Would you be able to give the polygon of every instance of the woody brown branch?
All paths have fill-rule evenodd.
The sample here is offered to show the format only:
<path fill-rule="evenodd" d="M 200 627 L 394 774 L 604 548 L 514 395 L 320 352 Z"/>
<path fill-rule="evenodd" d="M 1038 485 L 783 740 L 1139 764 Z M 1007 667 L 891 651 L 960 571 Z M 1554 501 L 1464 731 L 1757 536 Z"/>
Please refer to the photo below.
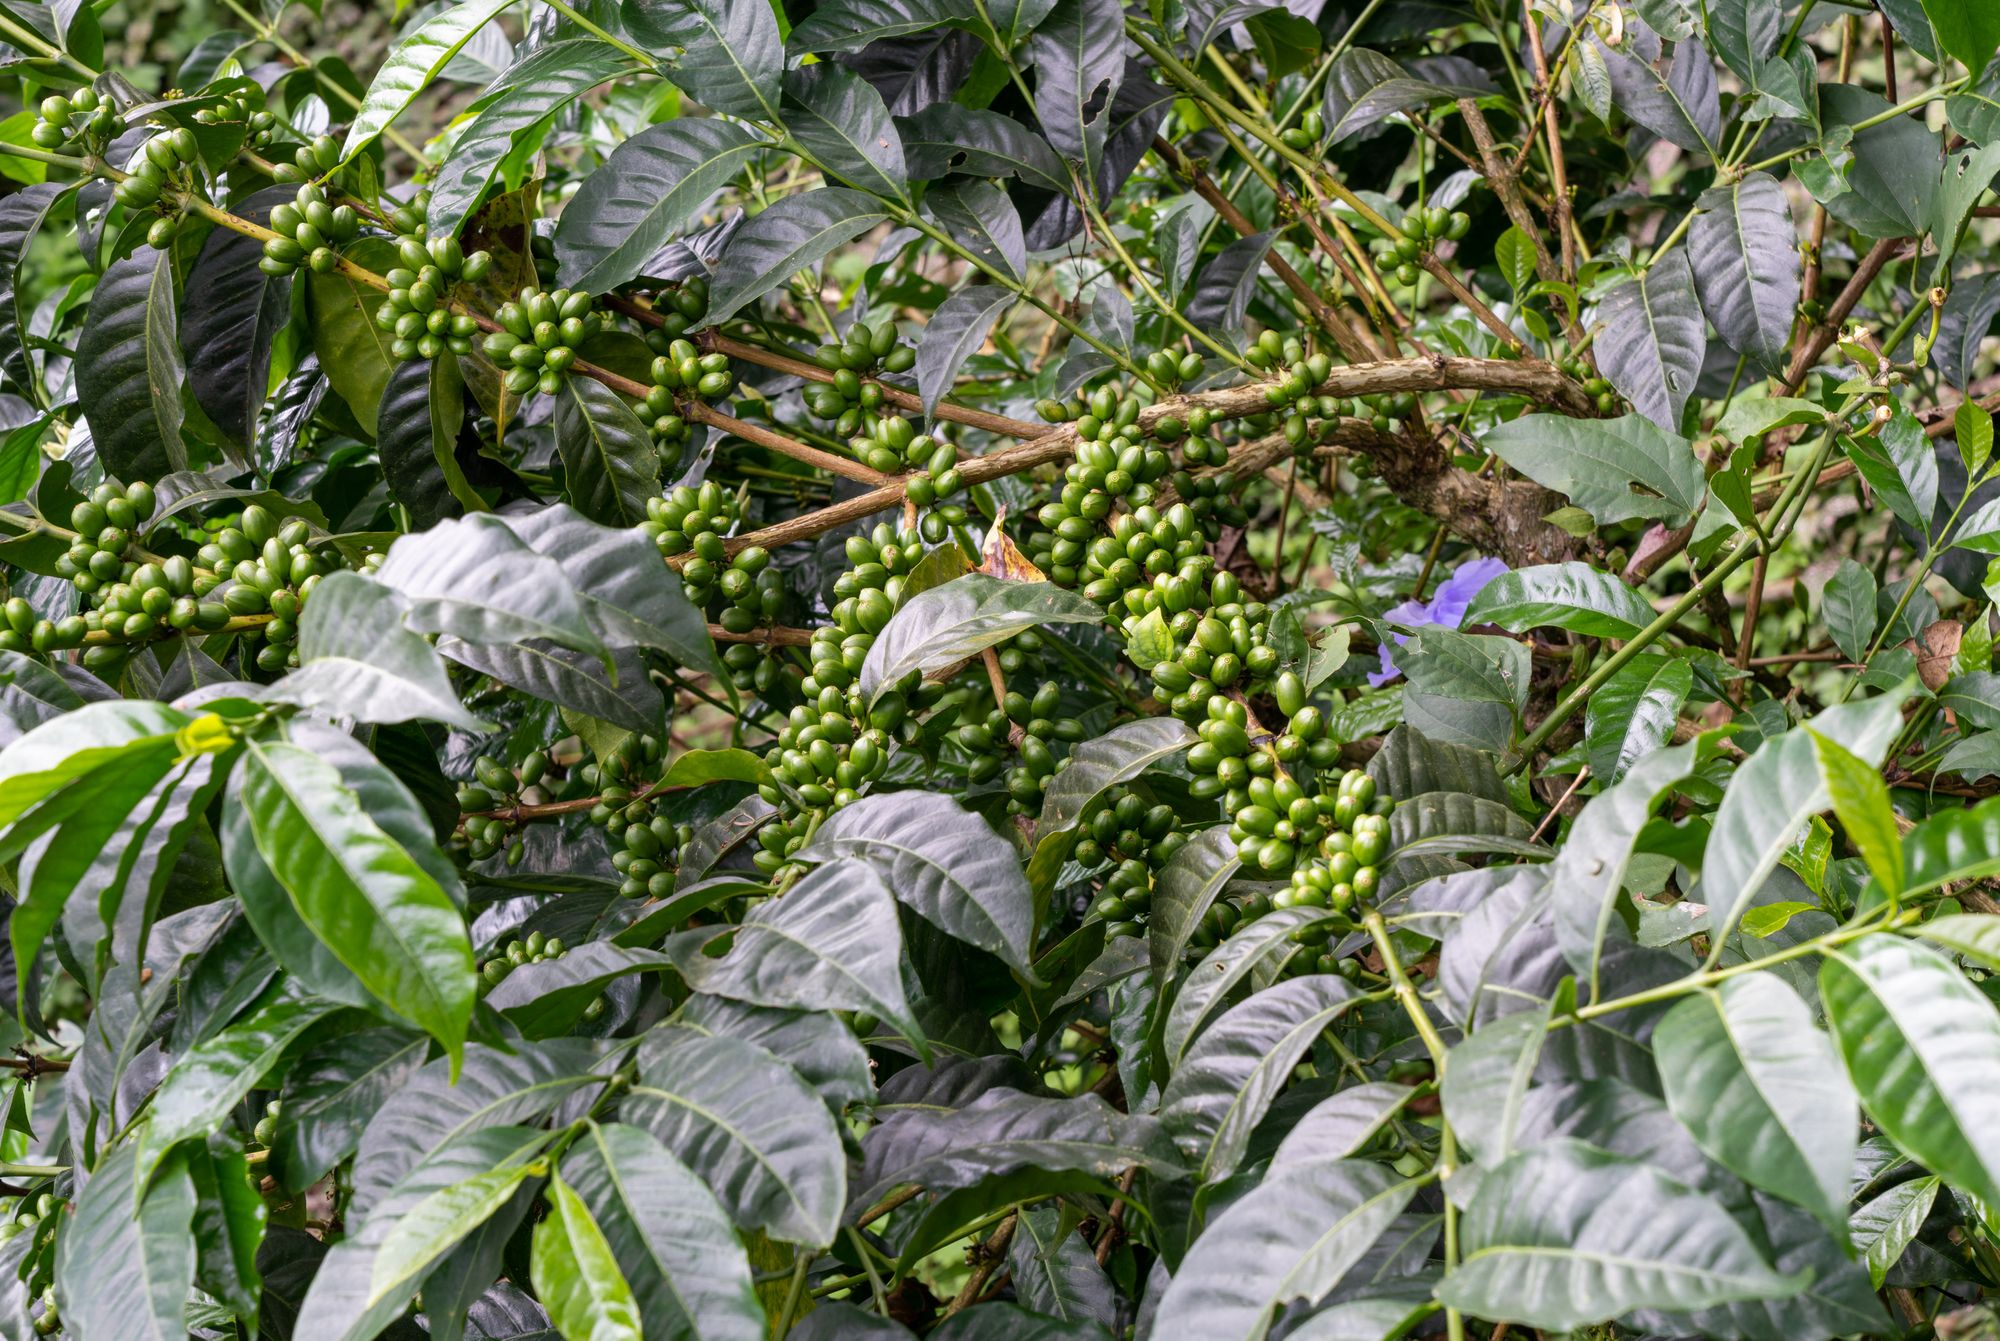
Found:
<path fill-rule="evenodd" d="M 1470 528 L 1509 562 L 1541 562 L 1560 533 L 1539 519 L 1556 505 L 1544 505 L 1529 521 L 1511 495 L 1501 518 L 1478 518 L 1460 509 L 1495 505 L 1494 481 L 1481 481 L 1449 464 L 1449 457 L 1435 440 L 1421 443 L 1378 437 L 1367 440 L 1382 455 L 1375 463 L 1385 483 L 1419 500 L 1417 505 L 1460 528 Z M 1464 389 L 1522 394 L 1578 418 L 1594 414 L 1594 402 L 1560 370 L 1542 362 L 1435 356 L 1336 366 L 1317 393 L 1345 398 L 1388 393 Z M 907 476 L 829 506 L 725 542 L 731 554 L 753 545 L 770 548 L 815 536 L 899 505 L 906 490 Z M 1065 423 L 1035 439 L 963 461 L 959 468 L 965 484 L 974 485 L 1071 458 L 1078 443 L 1076 428 Z M 1239 418 L 1271 410 L 1262 382 L 1165 399 L 1140 412 L 1142 430 L 1201 405 L 1220 419 Z M 681 567 L 689 556 L 677 556 L 667 562 Z M 1552 497 L 1536 486 L 1540 500 Z"/>

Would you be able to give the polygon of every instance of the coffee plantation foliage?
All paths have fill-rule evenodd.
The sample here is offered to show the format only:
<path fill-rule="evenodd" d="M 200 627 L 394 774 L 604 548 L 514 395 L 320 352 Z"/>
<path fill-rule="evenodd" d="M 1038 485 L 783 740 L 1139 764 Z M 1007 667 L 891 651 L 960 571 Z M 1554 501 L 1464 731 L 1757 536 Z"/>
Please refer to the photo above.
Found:
<path fill-rule="evenodd" d="M 1160 0 L 448 0 L 396 14 L 393 44 L 350 61 L 331 9 L 236 5 L 175 61 L 118 68 L 132 7 L 0 0 L 7 116 L 0 120 L 0 866 L 7 889 L 0 1339 L 1003 1338 L 2000 1337 L 2000 876 L 1999 465 L 1995 452 L 2000 9 L 1986 1 Z"/>

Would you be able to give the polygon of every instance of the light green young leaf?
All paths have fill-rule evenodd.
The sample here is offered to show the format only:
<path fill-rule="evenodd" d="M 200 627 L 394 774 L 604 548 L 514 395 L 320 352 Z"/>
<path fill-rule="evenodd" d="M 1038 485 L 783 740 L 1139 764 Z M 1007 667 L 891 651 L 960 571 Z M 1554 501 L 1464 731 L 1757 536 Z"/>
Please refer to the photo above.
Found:
<path fill-rule="evenodd" d="M 1813 739 L 1823 779 L 1837 818 L 1878 882 L 1893 897 L 1902 893 L 1903 855 L 1901 836 L 1887 788 L 1877 768 L 1870 766 L 1836 742 L 1807 728 Z"/>
<path fill-rule="evenodd" d="M 631 1289 L 591 1211 L 560 1176 L 552 1178 L 548 1190 L 549 1213 L 533 1231 L 530 1267 L 532 1283 L 557 1332 L 568 1341 L 641 1341 L 641 1316 Z"/>

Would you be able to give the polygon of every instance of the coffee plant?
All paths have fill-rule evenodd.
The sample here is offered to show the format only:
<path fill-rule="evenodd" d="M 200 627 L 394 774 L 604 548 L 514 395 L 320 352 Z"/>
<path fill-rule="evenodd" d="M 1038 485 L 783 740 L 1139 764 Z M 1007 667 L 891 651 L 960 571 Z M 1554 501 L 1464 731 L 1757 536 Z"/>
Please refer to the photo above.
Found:
<path fill-rule="evenodd" d="M 2000 475 L 1992 413 L 2000 404 L 2000 7 L 1987 0 L 450 0 L 394 12 L 392 41 L 350 63 L 352 10 L 226 0 L 177 48 L 137 0 L 0 0 L 0 1115 L 0 1341 L 913 1338 L 943 1341 L 2000 1337 Z"/>

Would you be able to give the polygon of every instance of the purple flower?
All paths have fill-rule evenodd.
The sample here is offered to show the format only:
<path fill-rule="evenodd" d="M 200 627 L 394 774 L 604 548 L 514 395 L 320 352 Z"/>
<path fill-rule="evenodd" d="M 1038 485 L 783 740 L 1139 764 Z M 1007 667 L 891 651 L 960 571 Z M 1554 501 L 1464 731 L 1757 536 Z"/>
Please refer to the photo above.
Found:
<path fill-rule="evenodd" d="M 1403 628 L 1442 627 L 1455 629 L 1460 626 L 1473 601 L 1490 582 L 1509 570 L 1507 564 L 1497 558 L 1479 558 L 1461 565 L 1437 590 L 1428 602 L 1406 601 L 1384 613 L 1383 621 Z M 1390 640 L 1379 647 L 1381 669 L 1366 678 L 1372 687 L 1381 687 L 1401 674 L 1393 663 Z M 1407 634 L 1391 633 L 1390 638 L 1396 645 L 1407 641 Z"/>

